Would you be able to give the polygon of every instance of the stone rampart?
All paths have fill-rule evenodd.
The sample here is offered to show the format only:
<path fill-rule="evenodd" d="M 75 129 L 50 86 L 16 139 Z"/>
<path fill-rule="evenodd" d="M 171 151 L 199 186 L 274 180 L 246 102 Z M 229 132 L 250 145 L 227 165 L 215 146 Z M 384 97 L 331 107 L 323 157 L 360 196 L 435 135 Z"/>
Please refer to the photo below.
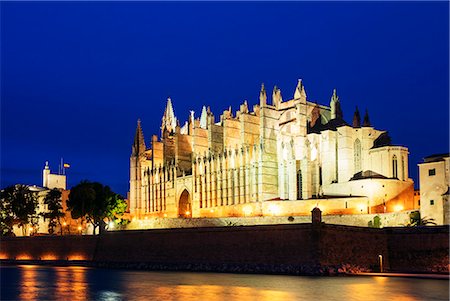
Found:
<path fill-rule="evenodd" d="M 284 272 L 292 274 L 322 274 L 352 267 L 357 270 L 372 271 L 379 271 L 379 254 L 383 257 L 385 271 L 408 272 L 448 272 L 448 257 L 449 228 L 445 226 L 420 228 L 385 228 L 379 229 L 322 224 L 308 224 L 246 226 L 118 231 L 112 231 L 100 236 L 65 236 L 1 238 L 0 259 L 5 260 L 14 260 L 71 261 L 82 260 L 96 266 L 140 267 L 154 269 L 179 269 L 229 271 L 252 272 Z"/>

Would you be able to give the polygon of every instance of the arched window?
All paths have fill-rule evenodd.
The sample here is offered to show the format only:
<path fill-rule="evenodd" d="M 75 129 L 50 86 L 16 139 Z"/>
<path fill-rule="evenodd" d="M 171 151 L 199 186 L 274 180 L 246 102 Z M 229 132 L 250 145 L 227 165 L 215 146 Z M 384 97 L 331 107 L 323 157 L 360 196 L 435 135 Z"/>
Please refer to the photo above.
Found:
<path fill-rule="evenodd" d="M 402 155 L 401 164 L 402 180 L 405 181 L 405 169 L 404 158 Z"/>
<path fill-rule="evenodd" d="M 285 176 L 285 189 L 284 194 L 285 192 L 284 199 L 288 200 L 289 198 L 289 169 L 288 162 L 285 162 L 285 170 L 284 168 Z"/>
<path fill-rule="evenodd" d="M 300 200 L 302 199 L 302 177 L 301 170 L 298 170 L 297 173 L 297 199 Z"/>
<path fill-rule="evenodd" d="M 359 139 L 356 139 L 354 143 L 354 172 L 355 174 L 361 171 L 361 143 Z"/>
<path fill-rule="evenodd" d="M 398 178 L 397 163 L 397 157 L 395 154 L 392 159 L 393 173 L 393 178 Z"/>

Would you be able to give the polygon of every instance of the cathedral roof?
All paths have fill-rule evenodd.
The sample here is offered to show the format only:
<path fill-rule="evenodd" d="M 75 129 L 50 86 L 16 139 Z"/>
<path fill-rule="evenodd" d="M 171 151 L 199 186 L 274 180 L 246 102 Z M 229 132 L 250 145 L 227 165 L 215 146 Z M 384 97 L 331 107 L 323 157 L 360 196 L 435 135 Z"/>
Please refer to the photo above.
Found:
<path fill-rule="evenodd" d="M 392 145 L 391 138 L 388 133 L 387 131 L 379 135 L 374 141 L 374 143 L 372 149 L 386 146 L 390 146 Z"/>
<path fill-rule="evenodd" d="M 424 158 L 424 163 L 427 163 L 440 161 L 445 160 L 443 159 L 450 156 L 450 154 L 448 153 L 445 153 L 441 154 L 435 154 L 428 156 Z"/>
<path fill-rule="evenodd" d="M 336 131 L 338 127 L 345 126 L 349 126 L 349 124 L 342 118 L 338 117 L 331 120 L 325 124 L 321 124 L 321 122 L 317 122 L 315 123 L 313 127 L 308 128 L 308 134 L 311 133 L 319 133 L 323 131 L 328 130 Z"/>
<path fill-rule="evenodd" d="M 361 171 L 355 174 L 350 180 L 351 181 L 353 180 L 368 179 L 376 178 L 381 179 L 386 179 L 388 178 L 371 170 L 367 170 L 365 171 Z"/>

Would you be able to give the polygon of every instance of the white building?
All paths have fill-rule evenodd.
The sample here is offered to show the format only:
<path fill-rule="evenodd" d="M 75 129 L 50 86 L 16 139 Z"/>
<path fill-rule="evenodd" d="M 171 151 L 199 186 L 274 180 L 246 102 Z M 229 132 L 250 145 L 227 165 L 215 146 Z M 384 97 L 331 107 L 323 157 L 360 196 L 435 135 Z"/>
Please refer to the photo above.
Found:
<path fill-rule="evenodd" d="M 66 190 L 66 175 L 62 174 L 52 174 L 49 167 L 48 162 L 47 160 L 43 172 L 43 187 L 45 187 L 51 189 L 56 188 Z"/>
<path fill-rule="evenodd" d="M 450 157 L 448 153 L 433 155 L 424 158 L 424 162 L 418 164 L 419 168 L 420 201 L 420 212 L 422 218 L 433 218 L 438 225 L 449 224 L 449 175 Z"/>

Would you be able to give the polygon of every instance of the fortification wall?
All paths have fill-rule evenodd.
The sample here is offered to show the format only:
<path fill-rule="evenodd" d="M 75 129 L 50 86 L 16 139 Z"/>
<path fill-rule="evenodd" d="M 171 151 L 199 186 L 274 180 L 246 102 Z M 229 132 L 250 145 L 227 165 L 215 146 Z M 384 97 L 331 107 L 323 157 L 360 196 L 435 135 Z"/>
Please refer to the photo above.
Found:
<path fill-rule="evenodd" d="M 9 237 L 0 239 L 0 259 L 33 260 L 78 260 L 87 260 L 89 261 L 94 260 L 94 255 L 98 240 L 98 236 L 67 235 L 69 236 L 45 236 L 23 237 Z"/>
<path fill-rule="evenodd" d="M 394 271 L 417 272 L 432 272 L 449 272 L 449 226 L 439 226 L 437 227 L 421 227 L 385 228 L 386 233 L 388 254 L 390 262 L 390 269 Z"/>
<path fill-rule="evenodd" d="M 195 266 L 199 270 L 280 272 L 285 270 L 289 273 L 321 273 L 325 270 L 341 268 L 348 266 L 356 267 L 360 270 L 378 271 L 379 255 L 383 256 L 385 271 L 410 272 L 448 272 L 448 257 L 449 228 L 444 226 L 421 228 L 391 228 L 377 229 L 321 224 L 293 224 L 281 225 L 172 229 L 143 230 L 135 231 L 113 231 L 100 236 L 70 236 L 1 238 L 0 259 L 37 260 L 84 260 L 93 265 L 158 268 L 174 268 L 182 266 L 188 270 Z M 229 266 L 241 268 L 233 270 Z"/>

